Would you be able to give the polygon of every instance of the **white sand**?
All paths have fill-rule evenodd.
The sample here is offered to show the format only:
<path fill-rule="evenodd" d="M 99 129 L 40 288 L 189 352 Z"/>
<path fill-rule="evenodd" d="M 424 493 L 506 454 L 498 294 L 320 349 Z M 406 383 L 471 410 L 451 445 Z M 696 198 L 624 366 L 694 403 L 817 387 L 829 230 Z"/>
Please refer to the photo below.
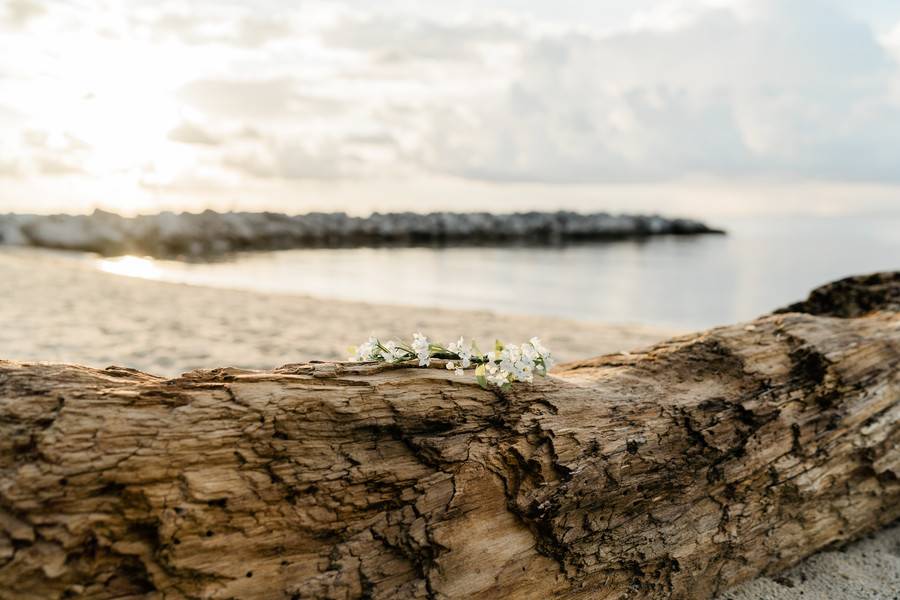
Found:
<path fill-rule="evenodd" d="M 843 549 L 821 552 L 807 559 L 791 570 L 778 576 L 758 578 L 719 596 L 719 600 L 900 600 L 900 524 L 862 540 Z"/>
<path fill-rule="evenodd" d="M 536 334 L 563 361 L 642 347 L 681 332 L 676 330 L 638 325 L 607 325 L 543 317 L 503 316 L 484 311 L 457 311 L 357 303 L 297 296 L 254 293 L 156 282 L 102 273 L 83 263 L 49 251 L 0 248 L 0 324 L 0 356 L 7 359 L 79 363 L 99 367 L 114 365 L 126 366 L 161 375 L 175 375 L 192 369 L 228 366 L 269 369 L 291 362 L 347 358 L 347 347 L 362 343 L 370 334 L 408 338 L 416 330 L 444 343 L 464 334 L 486 347 L 498 338 L 508 342 L 524 342 Z"/>
<path fill-rule="evenodd" d="M 495 338 L 517 343 L 537 334 L 564 361 L 641 347 L 682 332 L 638 325 L 610 325 L 541 317 L 503 316 L 481 311 L 453 311 L 342 302 L 298 296 L 268 295 L 155 282 L 100 273 L 89 266 L 51 252 L 0 247 L 0 359 L 67 362 L 103 367 L 116 364 L 162 375 L 174 375 L 196 368 L 231 366 L 267 369 L 287 363 L 315 359 L 344 359 L 346 347 L 362 342 L 369 334 L 407 336 L 418 329 L 439 340 L 448 341 L 461 333 L 487 344 Z M 807 560 L 788 573 L 774 579 L 762 577 L 722 596 L 722 600 L 864 599 L 900 599 L 900 526 L 840 551 L 823 552 Z"/>

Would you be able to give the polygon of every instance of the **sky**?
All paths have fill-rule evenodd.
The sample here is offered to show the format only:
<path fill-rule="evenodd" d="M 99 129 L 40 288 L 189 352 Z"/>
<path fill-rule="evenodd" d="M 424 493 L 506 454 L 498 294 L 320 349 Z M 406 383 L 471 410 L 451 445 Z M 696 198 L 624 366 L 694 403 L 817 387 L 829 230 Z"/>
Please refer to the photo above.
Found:
<path fill-rule="evenodd" d="M 88 212 L 97 207 L 129 214 L 165 210 L 341 210 L 363 214 L 378 210 L 617 210 L 679 212 L 692 215 L 791 212 L 900 211 L 900 3 L 895 0 L 641 0 L 619 1 L 475 0 L 287 1 L 0 0 L 0 212 Z"/>

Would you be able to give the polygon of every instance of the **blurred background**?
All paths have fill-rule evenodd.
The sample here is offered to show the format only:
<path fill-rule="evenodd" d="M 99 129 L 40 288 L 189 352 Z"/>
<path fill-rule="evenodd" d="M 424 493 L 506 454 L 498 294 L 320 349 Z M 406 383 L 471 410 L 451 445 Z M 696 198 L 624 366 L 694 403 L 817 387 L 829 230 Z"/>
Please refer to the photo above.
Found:
<path fill-rule="evenodd" d="M 684 0 L 582 1 L 495 0 L 444 2 L 285 1 L 3 0 L 0 4 L 0 198 L 0 295 L 0 357 L 135 366 L 168 375 L 203 366 L 271 367 L 291 360 L 342 357 L 345 345 L 368 336 L 426 328 L 437 336 L 545 336 L 568 358 L 625 349 L 676 333 L 745 320 L 804 297 L 811 288 L 841 276 L 900 267 L 900 4 L 892 0 Z M 91 214 L 97 209 L 129 217 L 166 212 L 343 212 L 362 218 L 374 212 L 550 212 L 655 214 L 696 219 L 728 235 L 654 235 L 576 243 L 372 244 L 223 253 L 205 258 L 89 252 L 90 223 L 23 220 L 12 215 Z"/>

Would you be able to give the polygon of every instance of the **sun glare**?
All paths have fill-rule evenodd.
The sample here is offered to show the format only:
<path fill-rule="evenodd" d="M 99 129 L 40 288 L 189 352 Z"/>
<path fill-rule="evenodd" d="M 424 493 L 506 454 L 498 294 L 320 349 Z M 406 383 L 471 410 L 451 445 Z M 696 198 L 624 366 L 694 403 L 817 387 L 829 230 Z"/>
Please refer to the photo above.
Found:
<path fill-rule="evenodd" d="M 92 67 L 86 67 L 81 75 L 90 83 L 78 103 L 71 107 L 72 114 L 61 114 L 59 118 L 66 124 L 74 129 L 74 133 L 95 149 L 93 168 L 102 172 L 139 168 L 148 163 L 155 165 L 165 162 L 166 134 L 178 121 L 178 109 L 162 68 L 158 65 L 153 70 L 153 61 L 137 47 L 130 51 L 132 57 L 124 62 L 111 65 L 118 76 L 111 80 L 103 71 L 105 66 L 95 67 L 99 72 L 91 72 Z"/>
<path fill-rule="evenodd" d="M 99 261 L 98 268 L 102 271 L 113 274 L 146 279 L 159 279 L 161 272 L 152 259 L 128 255 Z"/>
<path fill-rule="evenodd" d="M 195 64 L 175 47 L 140 39 L 117 39 L 71 31 L 57 35 L 58 52 L 50 53 L 38 46 L 22 54 L 31 56 L 33 78 L 6 100 L 26 108 L 30 116 L 28 130 L 48 152 L 65 157 L 66 171 L 60 174 L 89 178 L 93 181 L 117 181 L 116 194 L 102 199 L 104 205 L 123 210 L 146 192 L 141 189 L 144 183 L 165 184 L 193 167 L 197 155 L 190 149 L 169 139 L 167 134 L 186 117 L 176 91 L 190 77 Z M 32 39 L 24 39 L 23 45 L 36 44 Z"/>

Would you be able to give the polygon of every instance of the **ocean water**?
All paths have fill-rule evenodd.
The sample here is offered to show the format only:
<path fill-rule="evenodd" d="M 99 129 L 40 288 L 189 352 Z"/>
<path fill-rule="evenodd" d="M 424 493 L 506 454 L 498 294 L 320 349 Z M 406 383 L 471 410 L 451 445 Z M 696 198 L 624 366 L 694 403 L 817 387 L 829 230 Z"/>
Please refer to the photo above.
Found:
<path fill-rule="evenodd" d="M 730 232 L 725 236 L 671 237 L 553 247 L 481 247 L 314 249 L 240 254 L 216 263 L 187 263 L 136 258 L 94 259 L 97 268 L 114 273 L 189 284 L 380 303 L 483 309 L 516 314 L 539 314 L 618 323 L 648 323 L 688 328 L 700 328 L 746 320 L 805 297 L 812 287 L 851 274 L 900 269 L 900 215 L 875 216 L 739 218 L 716 222 Z"/>

